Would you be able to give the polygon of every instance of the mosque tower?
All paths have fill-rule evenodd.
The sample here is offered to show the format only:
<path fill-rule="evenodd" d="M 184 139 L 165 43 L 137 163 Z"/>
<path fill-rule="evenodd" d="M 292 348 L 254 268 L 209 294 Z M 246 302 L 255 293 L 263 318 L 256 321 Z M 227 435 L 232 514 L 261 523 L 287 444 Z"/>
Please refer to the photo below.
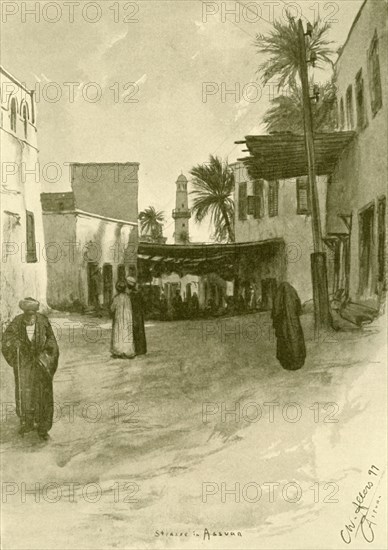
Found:
<path fill-rule="evenodd" d="M 175 244 L 188 244 L 189 234 L 189 220 L 191 216 L 191 213 L 188 207 L 188 192 L 187 187 L 188 179 L 182 174 L 180 174 L 176 182 L 176 206 L 172 213 L 172 216 L 175 221 L 175 230 L 174 234 Z"/>

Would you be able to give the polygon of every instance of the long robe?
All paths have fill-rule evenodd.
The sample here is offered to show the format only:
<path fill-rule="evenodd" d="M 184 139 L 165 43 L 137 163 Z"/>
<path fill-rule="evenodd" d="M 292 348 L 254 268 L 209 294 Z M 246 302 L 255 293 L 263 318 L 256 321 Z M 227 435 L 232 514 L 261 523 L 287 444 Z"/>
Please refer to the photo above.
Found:
<path fill-rule="evenodd" d="M 32 429 L 35 421 L 39 433 L 46 433 L 52 428 L 53 414 L 53 378 L 58 366 L 59 351 L 56 339 L 48 318 L 41 314 L 36 313 L 35 330 L 31 342 L 27 335 L 25 319 L 23 314 L 19 315 L 12 321 L 4 332 L 2 344 L 2 352 L 7 362 L 14 369 L 16 411 L 22 424 Z"/>
<path fill-rule="evenodd" d="M 276 356 L 285 370 L 299 370 L 304 364 L 306 356 L 306 350 L 303 332 L 299 318 L 302 312 L 302 308 L 300 300 L 296 291 L 289 283 L 284 282 L 280 284 L 275 296 L 272 312 L 273 325 L 277 340 L 277 352 Z"/>
<path fill-rule="evenodd" d="M 114 297 L 111 307 L 111 309 L 113 316 L 111 346 L 111 351 L 112 355 L 116 356 L 135 357 L 135 352 L 133 330 L 133 321 L 131 300 L 127 293 L 124 292 L 119 294 Z"/>
<path fill-rule="evenodd" d="M 135 351 L 136 355 L 141 355 L 147 353 L 147 347 L 144 323 L 144 312 L 143 301 L 141 295 L 138 291 L 134 290 L 130 290 L 129 294 L 132 306 L 133 324 L 133 330 Z"/>

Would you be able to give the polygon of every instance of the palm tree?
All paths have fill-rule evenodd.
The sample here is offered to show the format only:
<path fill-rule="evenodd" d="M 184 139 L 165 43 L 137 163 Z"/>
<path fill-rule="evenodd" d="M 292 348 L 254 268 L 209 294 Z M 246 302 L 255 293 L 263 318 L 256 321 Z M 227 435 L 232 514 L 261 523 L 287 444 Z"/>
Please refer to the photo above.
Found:
<path fill-rule="evenodd" d="M 297 134 L 303 134 L 304 130 L 302 92 L 300 86 L 295 86 L 290 89 L 290 95 L 281 95 L 271 100 L 272 106 L 264 115 L 263 120 L 269 133 L 288 131 Z M 336 91 L 334 79 L 319 87 L 320 97 L 316 103 L 312 103 L 312 110 L 314 126 L 314 130 L 318 132 L 334 131 L 337 125 L 336 118 Z"/>
<path fill-rule="evenodd" d="M 179 234 L 179 240 L 181 244 L 186 245 L 190 244 L 190 238 L 189 234 L 187 230 L 182 230 Z"/>
<path fill-rule="evenodd" d="M 274 78 L 278 78 L 278 90 L 287 84 L 292 88 L 296 86 L 297 79 L 296 78 L 299 72 L 300 62 L 300 57 L 298 35 L 298 23 L 290 15 L 286 23 L 279 21 L 274 22 L 272 31 L 268 35 L 256 34 L 255 45 L 259 54 L 269 55 L 269 57 L 259 65 L 258 70 L 261 74 L 262 80 L 264 85 Z M 332 57 L 335 52 L 332 46 L 333 42 L 328 40 L 326 36 L 331 27 L 330 22 L 323 22 L 319 19 L 312 24 L 311 38 L 307 41 L 306 48 L 306 55 L 309 60 L 314 53 L 316 59 L 315 66 L 322 69 L 328 63 L 332 64 Z"/>
<path fill-rule="evenodd" d="M 194 166 L 189 173 L 193 176 L 192 183 L 194 187 L 190 194 L 194 195 L 194 202 L 191 209 L 195 222 L 201 223 L 207 215 L 211 216 L 210 220 L 214 227 L 214 239 L 219 242 L 225 241 L 234 242 L 234 203 L 232 194 L 234 189 L 234 173 L 228 164 L 222 162 L 221 158 L 210 155 L 208 163 Z"/>
<path fill-rule="evenodd" d="M 142 211 L 138 216 L 140 223 L 142 235 L 150 236 L 153 242 L 159 242 L 163 237 L 163 223 L 165 219 L 164 213 L 160 211 L 156 211 L 154 207 L 150 206 Z"/>

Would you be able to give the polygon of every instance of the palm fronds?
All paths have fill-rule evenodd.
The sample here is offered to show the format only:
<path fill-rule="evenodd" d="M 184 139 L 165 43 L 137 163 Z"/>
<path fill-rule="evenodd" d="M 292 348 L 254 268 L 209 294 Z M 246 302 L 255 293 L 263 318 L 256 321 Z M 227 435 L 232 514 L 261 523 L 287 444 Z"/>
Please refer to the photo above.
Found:
<path fill-rule="evenodd" d="M 211 223 L 215 228 L 214 239 L 220 242 L 227 240 L 234 243 L 234 203 L 232 194 L 234 189 L 234 175 L 232 169 L 218 157 L 210 155 L 209 162 L 193 167 L 190 173 L 193 176 L 192 183 L 194 187 L 190 194 L 195 198 L 191 209 L 195 222 L 200 223 L 209 215 Z"/>
<path fill-rule="evenodd" d="M 268 132 L 284 132 L 288 131 L 297 134 L 303 134 L 304 129 L 302 92 L 300 86 L 295 86 L 290 89 L 290 94 L 286 96 L 282 95 L 275 98 L 271 101 L 272 105 L 268 111 L 264 115 L 263 121 L 266 125 Z M 335 130 L 336 126 L 336 92 L 334 80 L 332 80 L 319 87 L 320 95 L 318 103 L 312 103 L 312 110 L 314 126 L 314 130 L 318 132 L 331 131 Z"/>
<path fill-rule="evenodd" d="M 163 224 L 165 219 L 164 213 L 160 211 L 156 211 L 154 207 L 150 206 L 139 213 L 138 220 L 139 218 L 142 234 L 145 235 L 150 235 L 152 239 L 156 241 L 162 237 L 163 233 Z"/>
<path fill-rule="evenodd" d="M 277 21 L 273 22 L 273 28 L 268 35 L 256 34 L 255 45 L 258 53 L 270 56 L 258 66 L 258 70 L 261 74 L 262 81 L 264 85 L 276 77 L 278 80 L 278 90 L 286 85 L 295 86 L 300 64 L 300 54 L 298 36 L 298 24 L 296 20 L 289 16 L 287 22 Z M 319 19 L 312 24 L 312 33 L 311 38 L 306 40 L 306 50 L 307 60 L 311 57 L 312 51 L 317 55 L 316 68 L 323 68 L 326 63 L 332 63 L 332 57 L 334 53 L 332 46 L 333 42 L 326 38 L 327 33 L 331 26 L 329 22 L 324 22 Z"/>

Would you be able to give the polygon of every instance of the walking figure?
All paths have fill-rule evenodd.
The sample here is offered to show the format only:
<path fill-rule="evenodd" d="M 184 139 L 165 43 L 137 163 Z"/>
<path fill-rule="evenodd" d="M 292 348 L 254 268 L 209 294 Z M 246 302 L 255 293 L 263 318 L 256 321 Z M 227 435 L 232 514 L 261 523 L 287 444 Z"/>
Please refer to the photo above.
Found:
<path fill-rule="evenodd" d="M 306 356 L 306 350 L 303 332 L 300 321 L 300 316 L 302 312 L 302 306 L 298 295 L 295 289 L 287 282 L 282 282 L 278 288 L 275 297 L 272 312 L 273 327 L 274 327 L 277 340 L 277 352 L 276 356 L 284 369 L 289 370 L 299 370 L 304 364 Z"/>
<path fill-rule="evenodd" d="M 132 307 L 131 300 L 127 292 L 127 285 L 125 281 L 118 281 L 116 285 L 117 294 L 114 298 L 111 307 L 111 311 L 113 315 L 111 346 L 111 354 L 113 358 L 133 358 L 135 354 Z"/>
<path fill-rule="evenodd" d="M 58 365 L 59 352 L 58 345 L 48 318 L 38 312 L 40 303 L 34 299 L 29 297 L 19 302 L 19 306 L 23 313 L 14 318 L 5 331 L 3 337 L 2 352 L 7 362 L 14 369 L 16 410 L 20 423 L 19 432 L 22 436 L 36 428 L 39 436 L 43 441 L 49 438 L 48 433 L 52 426 L 53 420 L 53 378 Z"/>
<path fill-rule="evenodd" d="M 126 278 L 132 309 L 134 346 L 136 355 L 142 355 L 147 353 L 147 347 L 144 323 L 144 306 L 141 294 L 136 288 L 136 279 L 130 276 Z"/>

